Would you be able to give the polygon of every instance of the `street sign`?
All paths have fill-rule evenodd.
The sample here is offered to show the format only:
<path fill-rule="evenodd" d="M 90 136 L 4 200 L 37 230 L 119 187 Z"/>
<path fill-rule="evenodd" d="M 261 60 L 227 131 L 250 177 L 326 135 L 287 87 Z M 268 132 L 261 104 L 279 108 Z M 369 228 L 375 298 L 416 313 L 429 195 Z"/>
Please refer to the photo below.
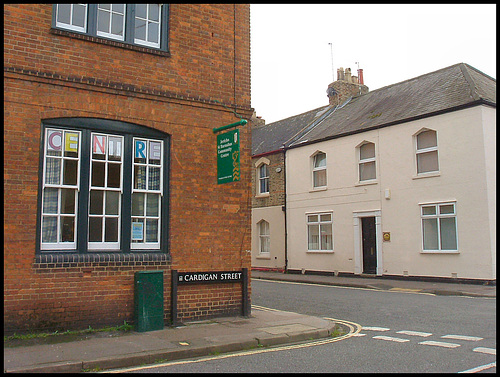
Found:
<path fill-rule="evenodd" d="M 217 183 L 221 184 L 240 180 L 240 158 L 239 135 L 239 130 L 235 129 L 226 133 L 217 135 Z"/>

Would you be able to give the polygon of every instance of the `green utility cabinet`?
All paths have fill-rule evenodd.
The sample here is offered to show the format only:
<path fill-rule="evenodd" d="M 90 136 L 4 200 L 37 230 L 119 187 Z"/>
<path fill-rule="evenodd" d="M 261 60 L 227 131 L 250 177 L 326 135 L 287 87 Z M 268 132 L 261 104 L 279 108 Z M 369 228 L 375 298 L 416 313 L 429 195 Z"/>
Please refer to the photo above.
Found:
<path fill-rule="evenodd" d="M 139 332 L 143 332 L 156 330 L 160 330 L 164 328 L 164 305 L 163 282 L 163 271 L 139 271 L 135 273 L 134 285 L 135 289 L 134 294 L 135 312 L 135 330 Z"/>

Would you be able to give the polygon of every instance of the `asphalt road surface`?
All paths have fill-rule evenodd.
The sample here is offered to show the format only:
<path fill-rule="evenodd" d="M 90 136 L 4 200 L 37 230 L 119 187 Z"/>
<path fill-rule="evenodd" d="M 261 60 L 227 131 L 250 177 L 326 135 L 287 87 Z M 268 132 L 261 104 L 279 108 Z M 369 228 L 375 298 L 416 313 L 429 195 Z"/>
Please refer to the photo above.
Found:
<path fill-rule="evenodd" d="M 353 322 L 363 327 L 359 333 L 346 339 L 319 345 L 314 342 L 304 343 L 299 346 L 288 346 L 258 349 L 251 352 L 243 352 L 168 363 L 162 365 L 134 368 L 133 372 L 156 373 L 234 373 L 243 372 L 252 373 L 281 372 L 292 373 L 447 373 L 466 372 L 496 373 L 496 299 L 455 296 L 437 296 L 425 294 L 337 287 L 298 283 L 252 280 L 252 305 Z"/>

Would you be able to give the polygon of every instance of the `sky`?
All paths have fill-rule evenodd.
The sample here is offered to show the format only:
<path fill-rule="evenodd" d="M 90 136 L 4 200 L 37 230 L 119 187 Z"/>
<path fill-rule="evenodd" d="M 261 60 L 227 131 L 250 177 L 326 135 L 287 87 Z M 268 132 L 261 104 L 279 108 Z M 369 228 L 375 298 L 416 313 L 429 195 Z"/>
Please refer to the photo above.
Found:
<path fill-rule="evenodd" d="M 466 63 L 496 79 L 496 4 L 251 4 L 251 86 L 252 104 L 257 116 L 264 118 L 267 124 L 329 104 L 326 89 L 331 82 L 337 81 L 337 68 L 351 68 L 352 75 L 357 75 L 357 68 L 363 69 L 364 83 L 371 91 L 460 63 Z"/>

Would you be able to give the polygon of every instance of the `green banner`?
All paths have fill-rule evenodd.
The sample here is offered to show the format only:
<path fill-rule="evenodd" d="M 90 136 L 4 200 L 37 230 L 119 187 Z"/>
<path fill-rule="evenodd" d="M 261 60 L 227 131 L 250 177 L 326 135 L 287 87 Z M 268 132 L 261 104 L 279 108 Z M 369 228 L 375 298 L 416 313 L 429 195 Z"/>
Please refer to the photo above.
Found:
<path fill-rule="evenodd" d="M 217 135 L 217 183 L 221 184 L 240 180 L 240 159 L 239 136 L 239 131 L 238 129 L 231 131 L 226 133 Z"/>

